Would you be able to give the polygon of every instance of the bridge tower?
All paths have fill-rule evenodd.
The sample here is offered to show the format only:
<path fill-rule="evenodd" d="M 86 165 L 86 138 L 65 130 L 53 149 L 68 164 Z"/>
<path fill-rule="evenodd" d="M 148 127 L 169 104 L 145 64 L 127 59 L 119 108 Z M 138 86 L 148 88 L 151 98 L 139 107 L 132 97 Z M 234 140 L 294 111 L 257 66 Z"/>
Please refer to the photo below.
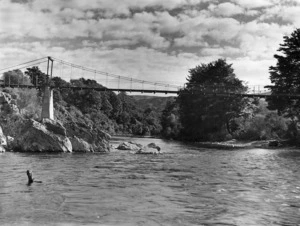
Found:
<path fill-rule="evenodd" d="M 49 56 L 48 55 L 47 72 L 47 80 L 46 84 L 44 88 L 43 103 L 42 107 L 41 120 L 45 118 L 49 119 L 54 120 L 54 116 L 53 97 L 53 89 L 51 89 L 50 85 L 51 79 L 52 81 L 53 63 L 53 59 Z M 49 73 L 49 69 L 50 71 L 50 76 Z"/>

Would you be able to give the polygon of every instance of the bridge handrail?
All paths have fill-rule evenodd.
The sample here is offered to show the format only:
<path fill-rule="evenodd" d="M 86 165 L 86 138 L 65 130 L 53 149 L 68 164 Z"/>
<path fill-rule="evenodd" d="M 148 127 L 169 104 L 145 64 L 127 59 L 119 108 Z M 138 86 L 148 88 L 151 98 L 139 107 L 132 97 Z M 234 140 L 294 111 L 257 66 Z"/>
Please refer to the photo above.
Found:
<path fill-rule="evenodd" d="M 116 74 L 106 72 L 98 70 L 85 67 L 75 64 L 69 62 L 53 57 L 51 58 L 55 60 L 56 61 L 62 63 L 69 66 L 87 71 L 111 77 L 128 81 L 133 82 L 142 83 L 150 85 L 154 85 L 166 87 L 166 86 L 174 88 L 180 88 L 180 86 L 172 85 L 159 82 L 151 82 L 149 81 L 132 78 Z"/>

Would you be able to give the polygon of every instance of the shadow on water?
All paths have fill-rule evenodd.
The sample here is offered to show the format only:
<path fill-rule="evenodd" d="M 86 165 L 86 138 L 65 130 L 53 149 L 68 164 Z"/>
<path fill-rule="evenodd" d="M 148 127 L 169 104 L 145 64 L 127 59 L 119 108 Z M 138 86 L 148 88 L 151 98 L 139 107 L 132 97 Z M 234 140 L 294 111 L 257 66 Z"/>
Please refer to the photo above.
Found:
<path fill-rule="evenodd" d="M 300 150 L 293 149 L 289 149 L 291 150 L 280 151 L 278 155 L 279 157 L 286 158 L 291 158 L 295 159 L 296 157 L 296 159 L 300 158 Z"/>

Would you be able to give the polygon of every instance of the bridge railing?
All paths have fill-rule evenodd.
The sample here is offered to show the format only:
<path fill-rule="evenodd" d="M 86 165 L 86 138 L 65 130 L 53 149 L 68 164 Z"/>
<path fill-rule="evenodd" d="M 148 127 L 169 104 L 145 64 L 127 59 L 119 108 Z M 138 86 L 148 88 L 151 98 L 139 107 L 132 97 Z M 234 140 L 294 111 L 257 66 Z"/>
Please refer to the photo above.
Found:
<path fill-rule="evenodd" d="M 187 88 L 187 90 L 191 90 L 194 92 L 214 93 L 227 93 L 246 94 L 267 94 L 265 95 L 271 94 L 271 90 L 269 86 L 255 85 L 245 86 L 245 88 L 233 86 L 212 85 L 193 84 L 185 84 L 183 89 Z"/>

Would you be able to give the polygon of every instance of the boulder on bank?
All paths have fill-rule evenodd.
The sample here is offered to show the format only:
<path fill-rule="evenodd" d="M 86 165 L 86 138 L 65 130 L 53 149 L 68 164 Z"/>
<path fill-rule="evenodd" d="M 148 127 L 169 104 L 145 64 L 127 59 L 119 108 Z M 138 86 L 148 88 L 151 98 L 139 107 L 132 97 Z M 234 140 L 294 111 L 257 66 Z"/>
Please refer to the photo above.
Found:
<path fill-rule="evenodd" d="M 3 153 L 7 150 L 3 147 L 6 146 L 7 148 L 7 139 L 6 137 L 3 133 L 2 127 L 0 125 L 0 153 Z"/>
<path fill-rule="evenodd" d="M 93 147 L 88 143 L 82 139 L 75 136 L 72 138 L 70 138 L 70 139 L 72 146 L 73 152 L 94 152 Z"/>
<path fill-rule="evenodd" d="M 139 150 L 143 147 L 142 145 L 131 141 L 127 142 L 124 142 L 120 144 L 117 148 L 117 149 L 122 150 L 138 151 Z"/>
<path fill-rule="evenodd" d="M 72 146 L 71 142 L 68 137 L 64 136 L 61 134 L 57 134 L 52 131 L 46 128 L 55 128 L 62 132 L 64 129 L 62 125 L 61 126 L 62 128 L 59 129 L 59 124 L 52 120 L 48 120 L 46 124 L 41 123 L 31 119 L 27 120 L 23 127 L 19 136 L 14 138 L 13 145 L 13 149 L 18 151 L 25 152 L 72 152 Z"/>
<path fill-rule="evenodd" d="M 86 151 L 89 149 L 95 152 L 108 152 L 110 149 L 109 141 L 111 137 L 110 135 L 98 128 L 94 127 L 92 122 L 82 115 L 80 111 L 73 107 L 69 107 L 73 109 L 69 109 L 65 106 L 59 105 L 55 105 L 55 113 L 57 120 L 59 120 L 66 130 L 66 134 L 72 141 L 75 146 L 75 150 L 81 149 Z M 74 141 L 74 137 L 80 138 L 80 140 L 76 139 Z M 87 148 L 86 142 L 91 147 Z"/>
<path fill-rule="evenodd" d="M 6 121 L 2 123 L 9 138 L 8 145 L 8 149 L 21 152 L 74 152 L 105 152 L 109 150 L 108 146 L 109 146 L 108 139 L 110 136 L 102 131 L 95 129 L 91 130 L 85 125 L 75 124 L 77 123 L 71 124 L 72 128 L 70 128 L 70 124 L 67 124 L 68 130 L 61 122 L 48 119 L 44 119 L 40 122 L 30 119 L 25 119 L 20 115 L 13 115 Z M 0 140 L 1 138 L 1 132 L 0 134 Z"/>
<path fill-rule="evenodd" d="M 0 145 L 3 146 L 7 146 L 7 138 L 6 137 L 3 133 L 2 127 L 0 125 Z"/>
<path fill-rule="evenodd" d="M 68 135 L 66 133 L 66 129 L 59 121 L 55 121 L 50 119 L 43 118 L 45 119 L 42 119 L 42 123 L 46 128 L 49 131 L 55 134 L 64 136 Z"/>
<path fill-rule="evenodd" d="M 0 153 L 2 153 L 6 152 L 6 150 L 1 144 L 0 146 Z"/>

